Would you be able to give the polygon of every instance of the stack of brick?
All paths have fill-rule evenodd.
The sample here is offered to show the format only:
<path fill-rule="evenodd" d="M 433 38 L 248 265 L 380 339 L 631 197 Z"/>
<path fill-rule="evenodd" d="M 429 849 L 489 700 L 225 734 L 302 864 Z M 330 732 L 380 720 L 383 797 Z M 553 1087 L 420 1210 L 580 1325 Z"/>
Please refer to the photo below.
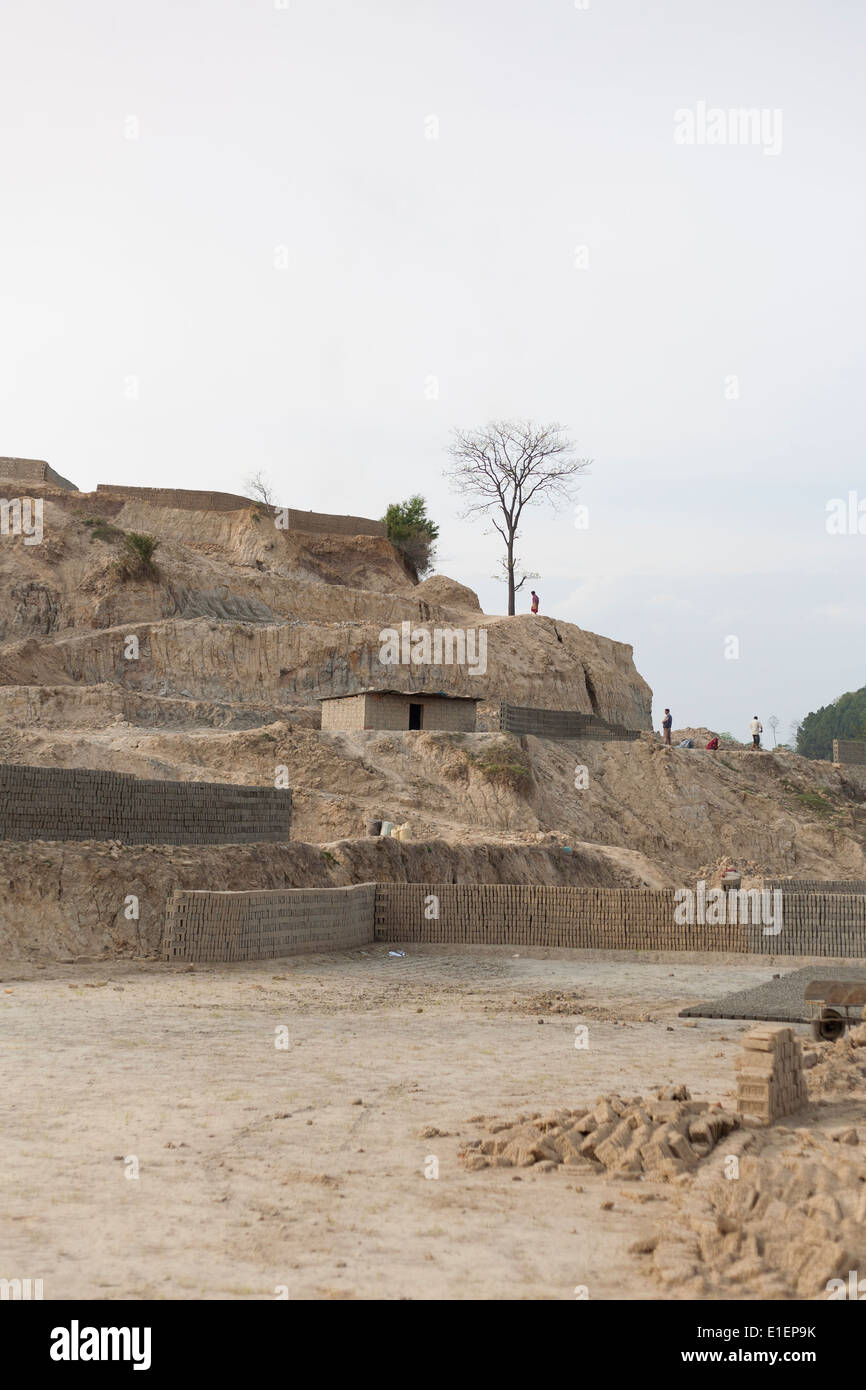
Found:
<path fill-rule="evenodd" d="M 839 894 L 862 895 L 866 894 L 866 879 L 846 880 L 828 880 L 781 878 L 766 877 L 762 881 L 762 889 L 772 891 L 778 890 L 786 894 Z"/>
<path fill-rule="evenodd" d="M 183 510 L 222 511 L 246 510 L 260 505 L 256 500 L 240 495 L 204 490 L 157 488 L 98 483 L 96 491 L 99 499 L 120 500 Z M 388 532 L 384 521 L 347 515 L 313 513 L 287 508 L 273 507 L 273 515 L 280 518 L 280 529 L 306 533 L 353 536 L 358 535 L 385 537 Z"/>
<path fill-rule="evenodd" d="M 390 882 L 378 884 L 376 899 L 376 937 L 381 940 L 408 942 L 421 941 L 439 944 L 532 946 L 611 950 L 719 950 L 742 953 L 749 949 L 749 930 L 736 925 L 703 925 L 678 922 L 673 889 L 613 889 L 535 884 L 427 884 Z M 437 916 L 431 918 L 427 901 L 432 895 L 437 901 Z"/>
<path fill-rule="evenodd" d="M 162 954 L 165 960 L 220 961 L 258 960 L 317 952 L 357 949 L 372 942 L 375 902 L 375 883 L 342 887 L 269 890 L 248 892 L 175 890 L 168 901 Z"/>
<path fill-rule="evenodd" d="M 43 460 L 26 459 L 3 456 L 0 460 L 0 478 L 21 483 L 45 484 L 77 492 L 76 485 L 58 474 Z"/>
<path fill-rule="evenodd" d="M 142 779 L 126 774 L 83 768 L 56 768 L 0 763 L 0 841 L 59 840 L 117 840 L 127 844 L 207 844 L 273 842 L 289 842 L 291 835 L 292 791 L 265 786 Z"/>
<path fill-rule="evenodd" d="M 805 1105 L 808 1099 L 802 1061 L 801 1047 L 791 1028 L 783 1025 L 766 1025 L 751 1029 L 744 1039 L 744 1053 L 736 1059 L 737 1083 L 737 1108 L 740 1113 L 768 1125 Z"/>
<path fill-rule="evenodd" d="M 678 902 L 672 889 L 614 889 L 533 884 L 451 884 L 381 883 L 376 894 L 377 938 L 391 941 L 606 949 L 715 951 L 859 958 L 866 956 L 866 893 L 819 893 L 785 892 L 778 923 L 771 894 L 753 890 L 730 891 L 725 923 L 679 922 Z M 426 900 L 431 894 L 438 899 L 438 917 L 429 917 Z M 774 927 L 762 926 L 772 911 Z"/>
<path fill-rule="evenodd" d="M 590 713 L 515 706 L 505 702 L 499 702 L 498 731 L 549 738 L 590 739 L 609 741 L 634 741 L 640 737 L 639 731 L 629 729 L 620 724 L 610 722 Z"/>
<path fill-rule="evenodd" d="M 833 739 L 833 764 L 866 765 L 866 740 L 843 740 Z"/>

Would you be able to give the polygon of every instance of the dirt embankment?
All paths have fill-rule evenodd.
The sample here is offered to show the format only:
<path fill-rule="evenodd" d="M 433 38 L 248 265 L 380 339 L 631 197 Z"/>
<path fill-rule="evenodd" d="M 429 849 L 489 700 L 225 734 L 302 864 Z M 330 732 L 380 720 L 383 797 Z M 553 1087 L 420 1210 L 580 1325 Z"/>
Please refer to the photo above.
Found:
<path fill-rule="evenodd" d="M 161 946 L 166 898 L 174 888 L 243 891 L 295 887 L 338 886 L 368 881 L 526 883 L 634 887 L 637 880 L 627 867 L 590 852 L 565 854 L 557 844 L 487 843 L 459 846 L 436 841 L 417 844 L 387 838 L 314 845 L 304 843 L 212 846 L 124 846 L 117 843 L 0 842 L 0 879 L 5 884 L 0 906 L 0 957 L 10 960 L 157 954 Z"/>
<path fill-rule="evenodd" d="M 84 766 L 154 777 L 273 785 L 276 767 L 288 766 L 294 790 L 294 835 L 309 842 L 359 838 L 370 816 L 411 823 L 414 839 L 442 839 L 460 843 L 501 839 L 531 843 L 549 833 L 578 849 L 588 844 L 640 862 L 639 873 L 648 885 L 677 887 L 714 874 L 720 863 L 732 863 L 751 877 L 766 874 L 822 879 L 866 877 L 866 788 L 851 771 L 788 754 L 668 749 L 646 738 L 633 743 L 560 742 L 513 735 L 373 732 L 321 734 L 309 706 L 292 709 L 289 719 L 269 720 L 274 707 L 129 695 L 110 687 L 59 688 L 43 696 L 39 688 L 0 691 L 0 757 L 10 761 L 63 767 Z M 104 727 L 99 727 L 99 708 L 105 708 Z"/>

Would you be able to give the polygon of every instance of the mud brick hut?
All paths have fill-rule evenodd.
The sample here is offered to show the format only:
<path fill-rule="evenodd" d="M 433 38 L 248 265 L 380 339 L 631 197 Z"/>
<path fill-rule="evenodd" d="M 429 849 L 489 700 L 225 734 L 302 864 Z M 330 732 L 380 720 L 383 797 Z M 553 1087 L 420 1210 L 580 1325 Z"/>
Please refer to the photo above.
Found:
<path fill-rule="evenodd" d="M 433 730 L 472 732 L 476 731 L 476 706 L 480 697 L 451 696 L 441 692 L 404 692 L 392 690 L 367 690 L 355 694 L 321 698 L 321 728 L 325 731 L 386 730 L 392 731 Z"/>

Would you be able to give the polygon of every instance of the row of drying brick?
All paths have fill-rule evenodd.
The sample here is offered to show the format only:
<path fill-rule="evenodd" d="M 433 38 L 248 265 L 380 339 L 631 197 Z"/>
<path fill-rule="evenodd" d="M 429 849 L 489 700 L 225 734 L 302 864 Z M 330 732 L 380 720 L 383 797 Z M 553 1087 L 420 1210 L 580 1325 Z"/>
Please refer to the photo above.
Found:
<path fill-rule="evenodd" d="M 276 890 L 253 893 L 176 891 L 171 895 L 167 907 L 163 954 L 167 960 L 230 961 L 266 959 L 320 951 L 353 949 L 372 942 L 376 886 L 372 883 L 339 888 Z"/>
<path fill-rule="evenodd" d="M 99 498 L 144 503 L 153 506 L 186 510 L 213 511 L 235 511 L 256 508 L 279 516 L 282 528 L 294 532 L 321 534 L 386 536 L 387 529 L 384 521 L 347 515 L 326 514 L 289 508 L 265 507 L 254 499 L 240 495 L 203 490 L 155 488 L 108 484 L 98 484 L 96 491 Z"/>
<path fill-rule="evenodd" d="M 593 714 L 575 711 L 546 709 L 531 707 L 519 707 L 503 701 L 499 704 L 498 725 L 500 732 L 509 732 L 519 736 L 532 735 L 540 737 L 632 741 L 640 737 L 639 731 L 628 730 L 625 726 L 610 723 Z"/>
<path fill-rule="evenodd" d="M 858 765 L 866 765 L 866 740 L 855 740 L 835 739 L 833 743 L 833 762 L 837 764 Z"/>
<path fill-rule="evenodd" d="M 75 484 L 57 474 L 44 460 L 27 459 L 3 456 L 0 460 L 0 480 L 28 483 L 42 483 L 72 491 L 77 491 Z"/>
<path fill-rule="evenodd" d="M 475 946 L 502 945 L 620 950 L 723 951 L 740 953 L 845 956 L 866 956 L 866 900 L 840 896 L 839 900 L 861 923 L 844 929 L 786 920 L 778 934 L 766 934 L 761 924 L 709 926 L 676 922 L 673 890 L 627 890 L 530 885 L 480 885 L 379 883 L 369 898 L 370 919 L 364 928 L 368 939 Z M 278 954 L 271 941 L 287 921 L 297 943 L 301 923 L 308 922 L 315 942 L 325 938 L 333 901 L 327 894 L 344 890 L 284 890 L 259 893 L 183 894 L 186 940 L 215 959 L 240 959 L 256 957 L 263 934 L 269 933 L 266 954 Z M 804 916 L 827 911 L 825 902 L 791 901 Z"/>
<path fill-rule="evenodd" d="M 529 885 L 453 885 L 382 883 L 377 891 L 376 934 L 379 938 L 461 944 L 506 944 L 605 949 L 645 949 L 746 951 L 744 929 L 733 926 L 697 926 L 675 922 L 676 904 L 672 890 L 628 890 Z"/>
<path fill-rule="evenodd" d="M 674 921 L 675 901 L 672 891 L 587 889 L 533 885 L 476 885 L 379 883 L 369 898 L 370 921 L 362 928 L 365 938 L 479 946 L 500 945 L 601 949 L 715 951 L 836 956 L 866 956 L 866 926 L 863 903 L 849 897 L 842 900 L 862 919 L 859 929 L 836 930 L 788 922 L 777 935 L 765 935 L 762 926 L 679 924 Z M 242 959 L 279 953 L 272 942 L 285 921 L 297 946 L 302 923 L 307 922 L 312 935 L 304 940 L 325 941 L 333 902 L 328 893 L 347 891 L 309 889 L 248 893 L 184 893 L 185 940 L 211 959 Z M 339 924 L 327 943 L 337 946 L 344 939 Z M 812 904 L 813 914 L 827 904 Z M 168 917 L 178 918 L 176 907 Z"/>
<path fill-rule="evenodd" d="M 762 880 L 762 885 L 765 890 L 778 891 L 789 894 L 815 893 L 861 895 L 866 894 L 866 880 L 827 880 L 780 878 L 767 877 Z"/>
<path fill-rule="evenodd" d="M 726 951 L 766 954 L 866 956 L 866 896 L 786 893 L 779 919 L 717 924 L 679 923 L 673 890 L 617 890 L 570 887 L 383 883 L 377 894 L 377 935 L 384 938 L 458 944 L 514 944 L 601 949 Z"/>
<path fill-rule="evenodd" d="M 126 774 L 78 768 L 62 769 L 0 764 L 0 839 L 11 841 L 46 840 L 117 840 L 132 844 L 194 844 L 280 842 L 290 839 L 292 806 L 291 790 L 230 784 L 140 779 Z"/>

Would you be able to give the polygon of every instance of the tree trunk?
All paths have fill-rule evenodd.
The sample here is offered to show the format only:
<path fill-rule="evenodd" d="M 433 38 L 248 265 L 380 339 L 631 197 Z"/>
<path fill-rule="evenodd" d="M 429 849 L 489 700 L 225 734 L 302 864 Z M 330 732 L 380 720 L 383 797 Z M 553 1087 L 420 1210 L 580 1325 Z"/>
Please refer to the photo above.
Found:
<path fill-rule="evenodd" d="M 508 590 L 508 615 L 512 617 L 515 613 L 515 587 L 514 564 L 514 549 L 513 536 L 510 536 L 507 545 L 507 554 L 506 558 L 507 564 Z"/>

